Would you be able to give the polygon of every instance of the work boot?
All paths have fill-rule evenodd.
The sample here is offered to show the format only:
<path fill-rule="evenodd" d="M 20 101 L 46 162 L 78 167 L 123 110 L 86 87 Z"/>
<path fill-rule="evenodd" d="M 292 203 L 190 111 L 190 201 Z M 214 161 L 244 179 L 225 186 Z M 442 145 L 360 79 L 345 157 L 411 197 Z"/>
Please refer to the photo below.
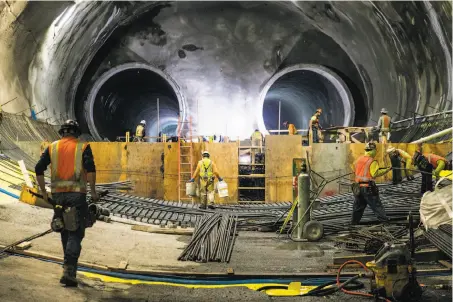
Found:
<path fill-rule="evenodd" d="M 199 209 L 207 210 L 205 209 L 207 208 L 206 205 L 202 204 L 199 206 Z"/>
<path fill-rule="evenodd" d="M 69 265 L 65 264 L 64 266 L 64 270 L 63 275 L 60 279 L 60 283 L 65 285 L 68 287 L 76 287 L 78 284 L 76 277 L 76 267 L 72 265 Z"/>
<path fill-rule="evenodd" d="M 208 207 L 210 209 L 215 209 L 215 207 L 213 203 L 210 203 Z"/>
<path fill-rule="evenodd" d="M 416 178 L 413 176 L 407 176 L 407 180 L 410 181 L 414 180 Z"/>

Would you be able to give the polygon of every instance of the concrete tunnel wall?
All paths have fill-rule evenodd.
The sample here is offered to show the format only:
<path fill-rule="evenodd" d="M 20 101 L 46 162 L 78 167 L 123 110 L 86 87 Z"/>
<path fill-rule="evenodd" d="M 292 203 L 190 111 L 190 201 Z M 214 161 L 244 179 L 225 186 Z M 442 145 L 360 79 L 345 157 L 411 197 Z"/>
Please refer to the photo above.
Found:
<path fill-rule="evenodd" d="M 183 100 L 179 110 L 192 117 L 195 134 L 221 133 L 232 136 L 248 137 L 253 129 L 262 123 L 259 101 L 261 91 L 272 76 L 285 68 L 300 64 L 317 64 L 329 69 L 341 77 L 354 99 L 355 117 L 350 124 L 359 125 L 375 124 L 381 107 L 387 107 L 396 120 L 414 113 L 427 114 L 451 108 L 451 3 L 445 2 L 219 2 L 1 2 L 0 7 L 0 55 L 3 59 L 0 65 L 0 104 L 17 97 L 2 108 L 9 112 L 19 112 L 34 105 L 39 118 L 58 124 L 67 117 L 77 118 L 88 134 L 86 100 L 96 80 L 109 70 L 125 63 L 138 62 L 160 69 L 176 83 Z M 338 114 L 333 106 L 327 106 L 324 117 L 326 121 Z M 132 116 L 125 116 L 122 121 L 125 129 L 138 122 Z M 300 127 L 313 112 L 302 112 L 295 125 Z M 309 110 L 316 105 L 310 97 L 301 101 L 309 104 Z M 107 115 L 117 104 L 108 102 Z M 168 127 L 176 120 L 168 117 Z"/>

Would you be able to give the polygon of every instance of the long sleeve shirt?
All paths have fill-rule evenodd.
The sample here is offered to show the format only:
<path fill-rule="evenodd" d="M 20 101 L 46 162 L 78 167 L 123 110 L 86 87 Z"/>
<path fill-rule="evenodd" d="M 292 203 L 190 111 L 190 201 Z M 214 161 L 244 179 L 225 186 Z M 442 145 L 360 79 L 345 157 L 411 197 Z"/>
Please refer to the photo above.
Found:
<path fill-rule="evenodd" d="M 194 179 L 199 176 L 201 168 L 202 168 L 202 161 L 199 161 L 197 165 L 197 167 L 195 171 L 192 176 L 193 180 Z M 213 175 L 214 175 L 218 178 L 220 178 L 216 165 L 213 160 L 212 162 L 211 160 L 212 167 L 212 171 Z"/>
<path fill-rule="evenodd" d="M 83 167 L 87 173 L 91 173 L 96 172 L 96 168 L 95 166 L 94 159 L 90 145 L 87 145 L 82 155 Z M 42 154 L 38 162 L 35 167 L 35 171 L 36 175 L 43 175 L 49 164 L 50 165 L 51 164 L 51 160 L 49 151 L 49 147 L 48 146 Z"/>
<path fill-rule="evenodd" d="M 378 162 L 375 160 L 374 159 L 370 166 L 370 173 L 373 178 L 376 178 L 384 175 L 390 171 L 392 169 L 390 168 L 384 169 L 380 169 L 379 166 Z M 374 152 L 366 152 L 365 154 L 369 156 L 374 158 L 375 154 L 372 153 Z"/>

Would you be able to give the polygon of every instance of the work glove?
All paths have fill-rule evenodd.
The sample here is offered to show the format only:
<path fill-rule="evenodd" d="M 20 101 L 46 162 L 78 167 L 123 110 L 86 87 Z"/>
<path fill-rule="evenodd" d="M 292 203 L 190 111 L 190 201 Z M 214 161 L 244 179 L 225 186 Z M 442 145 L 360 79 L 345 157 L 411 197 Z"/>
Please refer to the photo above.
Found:
<path fill-rule="evenodd" d="M 223 181 L 223 178 L 219 177 L 218 179 L 220 182 Z"/>
<path fill-rule="evenodd" d="M 192 178 L 188 181 L 191 183 L 193 183 L 195 181 L 194 178 Z"/>

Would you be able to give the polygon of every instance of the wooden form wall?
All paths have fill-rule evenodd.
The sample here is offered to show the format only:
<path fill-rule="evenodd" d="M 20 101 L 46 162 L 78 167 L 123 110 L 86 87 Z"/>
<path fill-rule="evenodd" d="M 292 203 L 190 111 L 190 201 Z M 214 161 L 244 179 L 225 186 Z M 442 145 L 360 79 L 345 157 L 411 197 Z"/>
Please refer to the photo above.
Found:
<path fill-rule="evenodd" d="M 97 169 L 97 183 L 131 179 L 135 184 L 135 194 L 142 196 L 172 200 L 178 200 L 178 143 L 142 143 L 102 143 L 90 143 L 94 155 Z M 364 144 L 318 144 L 313 147 L 301 147 L 301 136 L 267 136 L 266 141 L 266 202 L 292 201 L 292 158 L 305 158 L 308 151 L 312 169 L 329 179 L 344 173 L 353 172 L 355 160 L 364 153 Z M 216 203 L 232 203 L 238 199 L 238 145 L 234 143 L 194 143 L 192 148 L 193 156 L 193 170 L 201 156 L 201 152 L 206 149 L 211 153 L 211 157 L 216 163 L 220 174 L 228 184 L 230 198 L 219 200 L 216 193 Z M 423 152 L 430 152 L 444 156 L 452 151 L 451 143 L 443 144 L 425 144 Z M 378 144 L 377 158 L 381 167 L 389 166 L 390 162 L 385 153 L 384 145 Z M 412 155 L 417 146 L 413 144 L 388 144 L 406 151 Z M 339 193 L 337 184 L 330 184 L 325 191 L 326 195 Z M 378 181 L 391 180 L 391 172 L 384 177 L 380 177 Z M 162 163 L 161 157 L 164 153 L 164 174 L 160 170 Z"/>
<path fill-rule="evenodd" d="M 206 150 L 210 152 L 211 158 L 215 163 L 220 175 L 228 184 L 229 197 L 220 199 L 216 193 L 216 203 L 230 203 L 238 200 L 238 163 L 239 161 L 237 143 L 214 143 L 204 142 L 202 143 L 192 143 L 193 173 L 195 170 L 198 162 L 201 158 L 202 151 Z M 164 184 L 164 200 L 178 200 L 178 143 L 165 143 L 164 153 L 165 161 Z"/>

